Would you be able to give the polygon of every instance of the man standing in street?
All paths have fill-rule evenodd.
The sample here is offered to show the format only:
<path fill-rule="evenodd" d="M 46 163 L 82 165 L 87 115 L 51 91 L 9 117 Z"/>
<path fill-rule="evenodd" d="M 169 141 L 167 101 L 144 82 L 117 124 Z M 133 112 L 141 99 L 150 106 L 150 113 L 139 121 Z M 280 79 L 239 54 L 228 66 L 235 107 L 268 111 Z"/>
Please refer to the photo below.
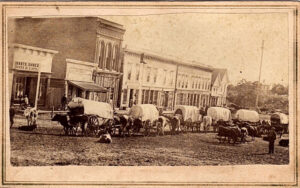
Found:
<path fill-rule="evenodd" d="M 276 134 L 275 129 L 276 128 L 272 127 L 268 135 L 269 147 L 269 154 L 273 154 L 274 152 L 274 143 L 276 139 Z"/>

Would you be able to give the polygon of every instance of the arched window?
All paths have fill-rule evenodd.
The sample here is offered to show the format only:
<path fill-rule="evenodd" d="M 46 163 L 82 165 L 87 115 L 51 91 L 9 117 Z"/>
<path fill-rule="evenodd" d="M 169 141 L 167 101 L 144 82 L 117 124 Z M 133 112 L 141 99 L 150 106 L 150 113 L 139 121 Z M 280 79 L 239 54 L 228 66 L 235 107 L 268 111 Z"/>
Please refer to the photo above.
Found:
<path fill-rule="evenodd" d="M 105 68 L 109 70 L 111 69 L 111 63 L 112 51 L 112 47 L 111 43 L 108 43 L 106 49 L 107 53 L 106 54 L 106 61 Z"/>
<path fill-rule="evenodd" d="M 112 69 L 116 71 L 118 71 L 119 59 L 119 46 L 118 45 L 114 45 L 113 56 L 113 62 Z"/>
<path fill-rule="evenodd" d="M 101 41 L 100 46 L 99 61 L 98 67 L 101 68 L 105 67 L 104 66 L 104 62 L 105 52 L 105 45 L 104 41 Z"/>

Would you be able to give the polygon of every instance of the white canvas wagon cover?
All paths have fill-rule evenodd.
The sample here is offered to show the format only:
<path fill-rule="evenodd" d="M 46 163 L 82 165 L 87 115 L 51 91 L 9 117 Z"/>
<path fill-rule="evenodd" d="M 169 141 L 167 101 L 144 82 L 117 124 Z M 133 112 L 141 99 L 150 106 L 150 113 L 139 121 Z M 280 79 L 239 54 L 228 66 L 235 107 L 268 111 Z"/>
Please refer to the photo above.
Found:
<path fill-rule="evenodd" d="M 159 113 L 156 107 L 157 106 L 155 106 L 151 104 L 139 104 L 141 105 L 136 105 L 131 108 L 129 112 L 129 116 L 133 117 L 135 119 L 141 118 L 142 121 L 151 120 L 152 122 L 158 119 L 159 115 Z"/>
<path fill-rule="evenodd" d="M 90 100 L 77 97 L 75 98 L 73 98 L 72 101 L 69 102 L 68 106 L 70 109 L 79 108 L 83 107 L 84 113 L 84 114 L 89 115 L 97 115 L 100 117 L 109 119 L 113 119 L 113 110 L 111 105 L 107 103 Z"/>
<path fill-rule="evenodd" d="M 277 112 L 278 113 L 275 113 L 271 115 L 271 119 L 280 119 L 280 124 L 288 124 L 289 122 L 288 116 L 286 114 Z"/>
<path fill-rule="evenodd" d="M 259 115 L 256 111 L 243 109 L 241 109 L 237 111 L 235 116 L 236 118 L 237 119 L 241 121 L 257 122 L 259 121 Z"/>
<path fill-rule="evenodd" d="M 207 116 L 213 117 L 211 118 L 216 121 L 223 119 L 221 120 L 227 121 L 231 120 L 231 114 L 230 110 L 225 108 L 219 107 L 212 107 L 208 108 L 207 112 Z"/>
<path fill-rule="evenodd" d="M 176 112 L 176 111 L 181 110 L 183 118 L 184 122 L 185 121 L 190 118 L 193 121 L 191 122 L 195 122 L 198 121 L 200 117 L 199 108 L 198 108 L 194 106 L 179 105 L 175 107 L 175 114 Z"/>

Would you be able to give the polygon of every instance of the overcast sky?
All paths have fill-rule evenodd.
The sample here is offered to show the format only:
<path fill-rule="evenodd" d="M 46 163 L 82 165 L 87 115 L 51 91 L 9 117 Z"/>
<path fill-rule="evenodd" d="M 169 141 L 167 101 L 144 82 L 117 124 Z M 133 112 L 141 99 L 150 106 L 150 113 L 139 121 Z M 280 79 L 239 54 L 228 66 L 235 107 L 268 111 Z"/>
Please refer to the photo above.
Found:
<path fill-rule="evenodd" d="M 269 84 L 278 83 L 287 85 L 288 81 L 288 21 L 287 14 L 277 13 L 253 14 L 218 14 L 196 13 L 185 13 L 183 14 L 171 14 L 140 16 L 100 16 L 103 18 L 111 20 L 123 25 L 126 30 L 124 38 L 124 44 L 134 48 L 143 49 L 188 60 L 192 60 L 219 68 L 228 68 L 230 82 L 234 84 L 243 78 L 247 80 L 254 81 L 258 80 L 262 41 L 264 40 L 264 45 L 262 73 L 261 81 Z"/>

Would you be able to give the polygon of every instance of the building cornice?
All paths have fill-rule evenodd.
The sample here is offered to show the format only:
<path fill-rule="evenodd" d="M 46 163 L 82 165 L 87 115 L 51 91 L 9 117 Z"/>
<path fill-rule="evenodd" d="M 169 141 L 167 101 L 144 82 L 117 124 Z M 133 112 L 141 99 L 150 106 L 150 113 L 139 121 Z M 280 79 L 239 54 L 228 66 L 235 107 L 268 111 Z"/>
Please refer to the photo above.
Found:
<path fill-rule="evenodd" d="M 211 72 L 213 71 L 213 68 L 211 67 L 201 65 L 193 63 L 184 62 L 180 60 L 176 60 L 169 57 L 165 57 L 154 54 L 147 52 L 145 53 L 141 51 L 125 48 L 124 47 L 124 52 L 128 54 L 140 57 L 142 53 L 143 55 L 144 53 L 144 58 L 147 59 L 151 59 L 155 60 L 162 61 L 173 64 L 180 66 L 187 66 L 197 68 Z"/>
<path fill-rule="evenodd" d="M 58 51 L 47 49 L 36 47 L 31 46 L 27 45 L 19 44 L 15 43 L 11 45 L 8 47 L 21 48 L 23 49 L 37 51 L 47 53 L 53 55 L 58 53 Z"/>
<path fill-rule="evenodd" d="M 86 66 L 95 67 L 97 66 L 97 64 L 89 62 L 82 61 L 71 59 L 66 59 L 66 62 L 69 63 L 77 64 Z"/>

